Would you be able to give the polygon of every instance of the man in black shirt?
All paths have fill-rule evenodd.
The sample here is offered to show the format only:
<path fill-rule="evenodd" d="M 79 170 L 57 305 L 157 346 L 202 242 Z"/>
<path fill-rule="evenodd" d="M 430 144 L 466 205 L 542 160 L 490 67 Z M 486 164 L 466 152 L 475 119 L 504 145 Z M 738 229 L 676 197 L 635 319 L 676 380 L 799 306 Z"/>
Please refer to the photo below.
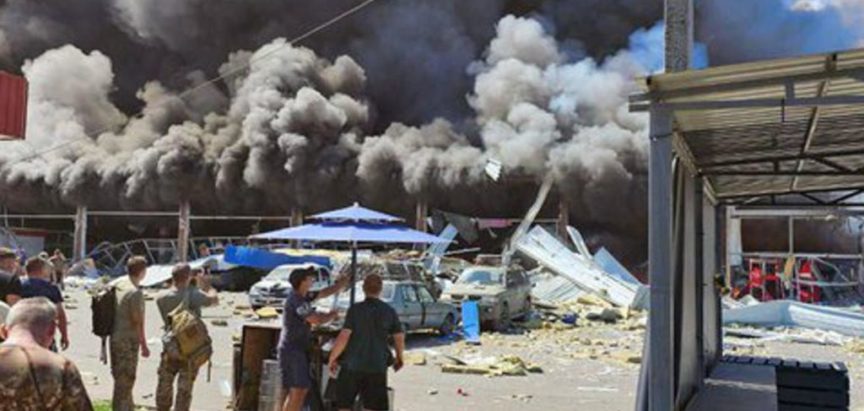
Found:
<path fill-rule="evenodd" d="M 337 338 L 329 359 L 330 372 L 335 374 L 341 362 L 341 368 L 337 382 L 337 407 L 341 410 L 351 410 L 359 394 L 365 410 L 384 411 L 389 410 L 389 401 L 387 389 L 387 369 L 392 357 L 388 341 L 392 335 L 397 355 L 392 362 L 394 370 L 398 372 L 402 367 L 405 338 L 397 313 L 392 307 L 379 299 L 383 286 L 382 278 L 375 273 L 366 277 L 362 287 L 366 297 L 364 301 L 349 308 L 343 329 Z"/>
<path fill-rule="evenodd" d="M 4 302 L 11 306 L 20 300 L 22 291 L 21 283 L 16 274 L 18 267 L 18 258 L 14 251 L 8 248 L 0 247 L 0 301 Z"/>

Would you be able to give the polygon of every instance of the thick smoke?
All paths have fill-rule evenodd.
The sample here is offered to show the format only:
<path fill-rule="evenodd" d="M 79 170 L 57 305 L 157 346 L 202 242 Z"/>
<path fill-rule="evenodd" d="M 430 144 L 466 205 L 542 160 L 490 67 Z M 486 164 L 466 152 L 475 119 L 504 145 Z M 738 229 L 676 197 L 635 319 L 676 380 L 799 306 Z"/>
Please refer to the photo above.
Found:
<path fill-rule="evenodd" d="M 632 77 L 662 69 L 662 2 L 622 0 L 471 1 L 469 5 L 451 1 L 401 0 L 377 3 L 308 40 L 305 47 L 287 45 L 285 40 L 303 32 L 358 3 L 354 1 L 303 2 L 267 0 L 253 2 L 183 0 L 156 3 L 125 0 L 69 0 L 54 2 L 0 0 L 0 66 L 25 73 L 32 85 L 28 142 L 11 144 L 0 156 L 0 194 L 6 207 L 30 211 L 53 210 L 83 203 L 99 209 L 173 209 L 181 199 L 191 199 L 197 212 L 285 212 L 295 207 L 313 211 L 359 199 L 396 209 L 421 197 L 437 207 L 475 215 L 517 216 L 533 198 L 536 182 L 551 173 L 558 183 L 556 196 L 568 200 L 575 223 L 618 253 L 634 251 L 624 259 L 639 261 L 645 229 L 646 117 L 627 111 L 627 97 L 633 90 Z M 772 0 L 731 5 L 725 0 L 698 1 L 698 39 L 709 47 L 697 50 L 697 66 L 760 58 L 845 47 L 859 42 L 858 21 L 841 12 L 860 8 L 852 0 Z M 492 182 L 483 170 L 489 160 L 501 161 L 505 172 L 502 182 Z M 225 73 L 221 82 L 207 84 L 204 80 Z M 36 156 L 33 152 L 56 146 L 51 152 Z"/>

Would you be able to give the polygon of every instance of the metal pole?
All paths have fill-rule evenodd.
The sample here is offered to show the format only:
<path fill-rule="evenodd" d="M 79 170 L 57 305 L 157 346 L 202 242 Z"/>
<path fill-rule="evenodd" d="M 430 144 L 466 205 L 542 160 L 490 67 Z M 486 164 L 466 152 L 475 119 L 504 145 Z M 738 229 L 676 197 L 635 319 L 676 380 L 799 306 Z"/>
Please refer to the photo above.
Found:
<path fill-rule="evenodd" d="M 179 210 L 177 247 L 178 258 L 178 262 L 183 263 L 187 262 L 188 258 L 190 230 L 190 219 L 191 207 L 188 200 L 185 200 L 180 203 Z"/>
<path fill-rule="evenodd" d="M 355 299 L 356 278 L 357 270 L 357 246 L 356 242 L 353 242 L 351 248 L 351 280 L 350 301 L 349 299 L 350 305 L 348 306 L 353 306 Z"/>
<path fill-rule="evenodd" d="M 428 232 L 427 227 L 427 220 L 429 212 L 428 207 L 428 203 L 424 200 L 418 200 L 415 211 L 415 229 L 422 232 Z"/>
<path fill-rule="evenodd" d="M 694 177 L 693 219 L 695 226 L 693 273 L 696 277 L 695 286 L 696 318 L 697 322 L 696 333 L 697 352 L 700 380 L 697 385 L 700 389 L 704 384 L 704 377 L 707 377 L 707 372 L 705 350 L 705 320 L 704 313 L 705 291 L 706 287 L 713 287 L 713 272 L 706 272 L 704 261 L 704 247 L 705 231 L 703 213 L 704 201 L 704 177 Z"/>
<path fill-rule="evenodd" d="M 668 411 L 674 409 L 674 368 L 678 366 L 673 354 L 673 308 L 672 233 L 672 170 L 671 117 L 669 111 L 651 111 L 651 127 L 649 189 L 649 254 L 650 302 L 648 337 L 650 341 L 648 383 L 648 399 L 650 411 Z"/>
<path fill-rule="evenodd" d="M 558 204 L 558 218 L 556 222 L 557 228 L 557 233 L 560 238 L 564 239 L 568 238 L 567 228 L 570 224 L 569 219 L 569 204 L 562 194 Z"/>
<path fill-rule="evenodd" d="M 74 222 L 73 251 L 73 261 L 80 261 L 86 258 L 87 221 L 88 219 L 87 206 L 78 206 L 76 212 Z"/>

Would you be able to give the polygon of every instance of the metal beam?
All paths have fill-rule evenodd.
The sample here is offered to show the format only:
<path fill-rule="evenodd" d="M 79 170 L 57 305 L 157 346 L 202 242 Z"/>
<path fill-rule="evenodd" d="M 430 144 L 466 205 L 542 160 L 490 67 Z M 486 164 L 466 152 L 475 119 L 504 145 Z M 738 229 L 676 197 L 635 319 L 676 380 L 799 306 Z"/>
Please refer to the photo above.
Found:
<path fill-rule="evenodd" d="M 864 216 L 864 208 L 838 208 L 829 206 L 793 207 L 763 206 L 742 206 L 733 209 L 730 214 L 730 218 L 754 219 L 777 218 L 783 218 L 794 217 L 800 219 L 822 219 L 827 217 L 848 216 Z"/>
<path fill-rule="evenodd" d="M 836 162 L 823 157 L 815 157 L 810 160 L 823 164 L 836 170 L 842 171 L 851 172 L 855 171 Z M 799 160 L 799 163 L 804 161 L 803 160 Z"/>
<path fill-rule="evenodd" d="M 653 90 L 646 93 L 634 94 L 629 97 L 629 102 L 633 103 L 676 98 L 689 97 L 722 92 L 727 92 L 745 89 L 760 88 L 775 86 L 785 86 L 789 83 L 794 83 L 864 76 L 864 68 L 857 67 L 846 69 L 839 69 L 832 71 L 823 71 L 765 79 L 754 79 L 678 89 L 674 90 Z M 649 87 L 653 84 L 653 76 L 649 76 L 645 80 Z"/>
<path fill-rule="evenodd" d="M 820 147 L 820 151 L 815 153 L 806 153 L 784 154 L 780 155 L 762 154 L 761 152 L 747 153 L 750 157 L 743 159 L 707 162 L 698 165 L 700 170 L 706 168 L 753 164 L 772 163 L 785 161 L 806 160 L 821 161 L 833 157 L 842 157 L 858 155 L 864 155 L 864 148 L 844 149 L 839 149 L 827 151 L 822 149 L 826 147 Z"/>
<path fill-rule="evenodd" d="M 661 110 L 679 111 L 700 110 L 740 109 L 753 108 L 810 107 L 844 105 L 855 105 L 864 104 L 864 95 L 844 95 L 840 96 L 831 96 L 789 99 L 781 98 L 770 98 L 735 100 L 721 100 L 680 102 L 634 103 L 630 105 L 630 112 L 642 112 L 647 111 L 652 107 Z"/>
<path fill-rule="evenodd" d="M 812 109 L 803 143 L 801 147 L 800 154 L 803 155 L 807 153 L 812 145 L 812 142 L 819 122 L 821 110 L 819 106 Z M 829 80 L 821 81 L 818 87 L 816 97 L 821 99 L 827 93 L 830 86 Z M 835 68 L 836 54 L 833 59 L 829 58 L 826 62 L 826 71 L 831 71 Z M 793 178 L 793 179 L 790 185 L 790 190 L 796 190 L 799 180 L 797 176 Z M 796 167 L 797 172 L 803 170 L 804 163 L 802 160 L 798 160 Z"/>
<path fill-rule="evenodd" d="M 762 197 L 770 195 L 778 195 L 799 194 L 804 192 L 809 193 L 832 192 L 841 192 L 856 189 L 864 189 L 864 183 L 853 183 L 855 184 L 839 185 L 835 187 L 815 189 L 808 189 L 795 191 L 781 190 L 765 190 L 761 191 L 739 192 L 727 194 L 718 193 L 718 198 L 722 201 L 733 199 L 747 199 L 755 197 Z"/>
<path fill-rule="evenodd" d="M 649 187 L 649 236 L 649 275 L 651 287 L 648 337 L 650 341 L 648 384 L 649 411 L 667 411 L 673 409 L 674 397 L 674 369 L 676 365 L 673 348 L 673 315 L 672 224 L 672 132 L 671 116 L 669 112 L 651 110 L 651 129 Z"/>
<path fill-rule="evenodd" d="M 859 176 L 864 177 L 864 172 L 850 171 L 816 171 L 804 170 L 802 171 L 788 170 L 745 171 L 732 170 L 724 171 L 704 171 L 699 174 L 706 176 L 739 176 L 743 177 L 764 176 L 783 176 L 787 177 L 810 176 L 823 176 L 827 177 L 846 176 Z M 790 188 L 788 192 L 796 192 L 798 188 Z"/>

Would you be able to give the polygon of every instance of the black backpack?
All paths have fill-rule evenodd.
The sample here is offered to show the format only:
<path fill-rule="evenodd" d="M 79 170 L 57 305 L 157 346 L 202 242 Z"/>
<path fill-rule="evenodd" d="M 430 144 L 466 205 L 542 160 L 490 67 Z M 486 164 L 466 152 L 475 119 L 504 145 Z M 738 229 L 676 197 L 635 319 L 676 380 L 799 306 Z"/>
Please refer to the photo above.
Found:
<path fill-rule="evenodd" d="M 114 286 L 109 286 L 98 291 L 92 298 L 91 304 L 92 314 L 92 331 L 94 335 L 101 337 L 102 343 L 102 351 L 100 358 L 104 364 L 107 362 L 106 348 L 106 340 L 112 334 L 114 327 L 114 320 L 117 303 L 116 290 Z"/>

